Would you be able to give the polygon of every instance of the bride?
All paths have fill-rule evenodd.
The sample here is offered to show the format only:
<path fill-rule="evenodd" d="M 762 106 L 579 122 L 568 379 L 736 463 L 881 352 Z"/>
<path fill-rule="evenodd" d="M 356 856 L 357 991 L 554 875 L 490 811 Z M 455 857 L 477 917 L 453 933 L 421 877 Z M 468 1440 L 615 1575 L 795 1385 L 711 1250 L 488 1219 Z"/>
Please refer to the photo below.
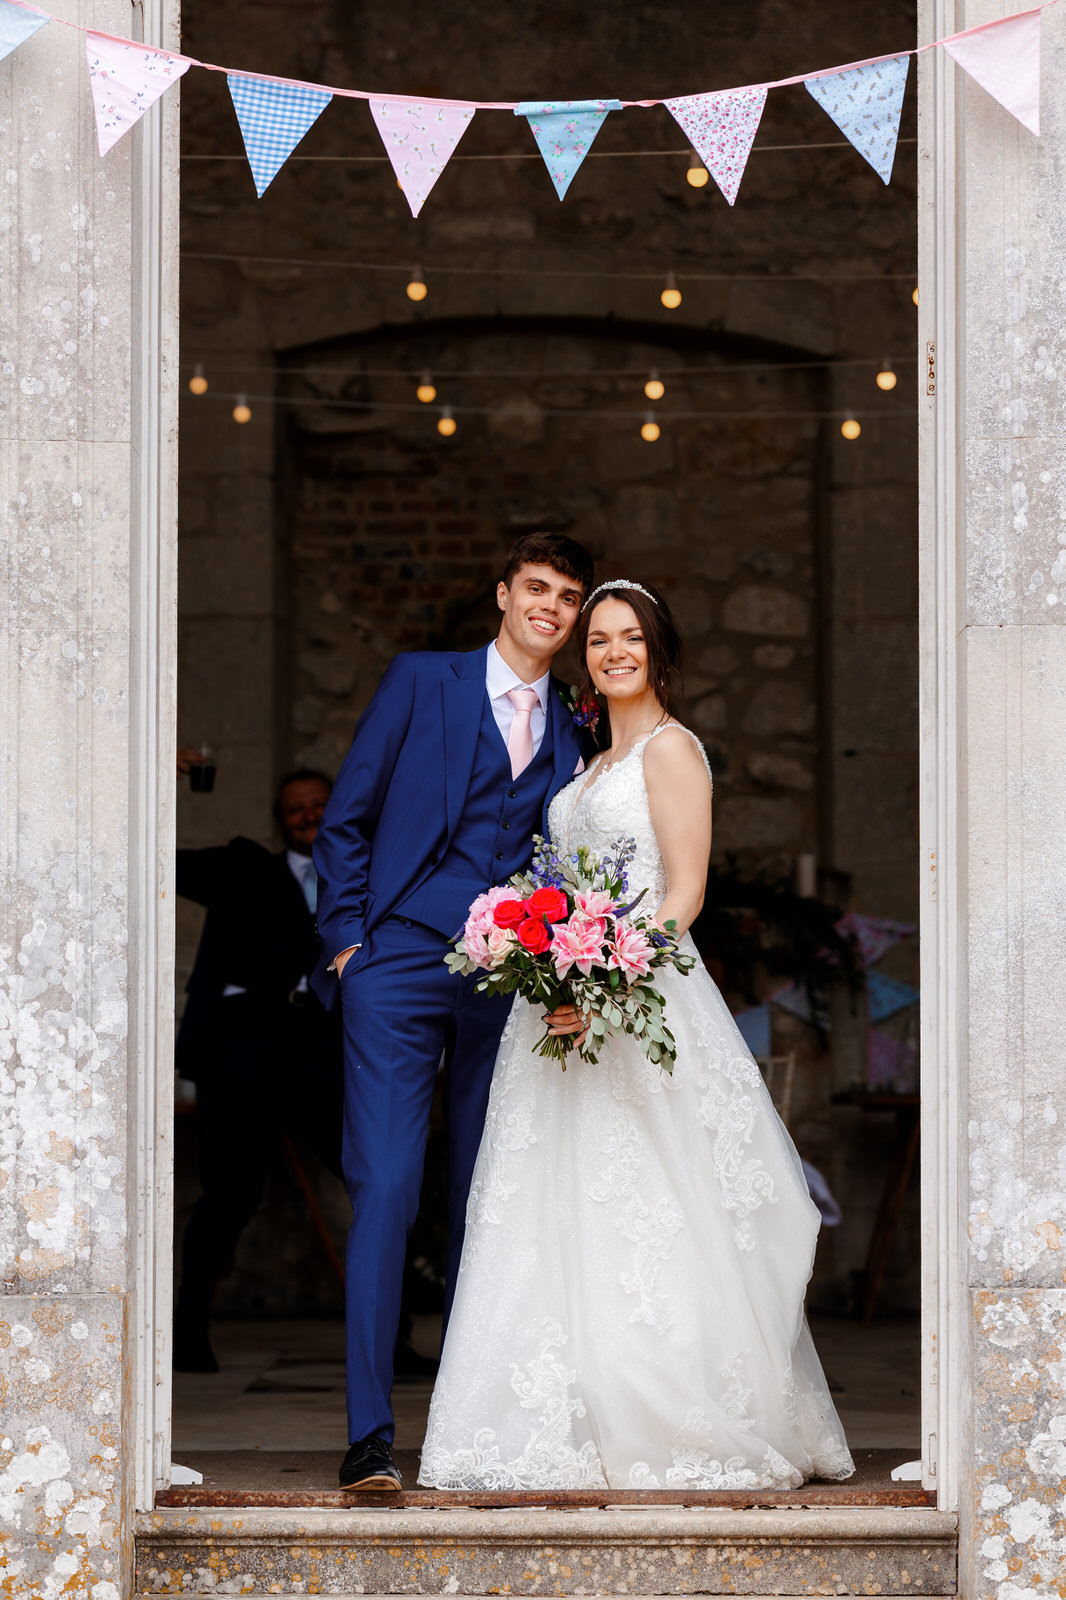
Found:
<path fill-rule="evenodd" d="M 609 1039 L 596 1066 L 572 1055 L 568 1071 L 533 1052 L 545 1019 L 528 1002 L 516 1000 L 501 1042 L 470 1197 L 462 1262 L 422 1453 L 420 1483 L 453 1489 L 787 1489 L 810 1477 L 847 1478 L 854 1469 L 802 1312 L 819 1222 L 792 1144 L 716 985 L 699 963 L 687 977 L 665 968 L 655 973 L 678 1046 L 674 1074 L 666 1077 L 628 1037 Z M 627 579 L 600 585 L 585 604 L 580 632 L 587 682 L 607 705 L 612 743 L 552 801 L 548 821 L 553 842 L 569 854 L 583 844 L 602 854 L 623 837 L 637 844 L 628 883 L 684 934 L 702 906 L 711 838 L 711 777 L 699 740 L 670 715 L 669 677 L 680 655 L 678 630 L 662 596 Z M 582 1019 L 564 1008 L 547 1020 L 555 1032 L 579 1032 Z"/>

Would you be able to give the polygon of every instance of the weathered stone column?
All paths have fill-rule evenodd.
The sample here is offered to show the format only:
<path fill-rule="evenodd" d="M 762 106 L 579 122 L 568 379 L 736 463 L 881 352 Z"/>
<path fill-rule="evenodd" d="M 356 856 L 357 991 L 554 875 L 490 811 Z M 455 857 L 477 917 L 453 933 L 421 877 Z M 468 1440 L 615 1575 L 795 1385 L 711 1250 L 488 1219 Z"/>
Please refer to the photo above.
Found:
<path fill-rule="evenodd" d="M 1036 139 L 944 58 L 937 65 L 936 148 L 926 148 L 924 275 L 935 235 L 936 285 L 922 281 L 924 334 L 931 360 L 924 376 L 940 431 L 926 434 L 926 533 L 939 528 L 935 567 L 929 546 L 922 590 L 928 625 L 939 607 L 939 661 L 926 660 L 926 750 L 938 747 L 936 774 L 927 760 L 927 823 L 939 807 L 940 861 L 922 864 L 928 888 L 936 882 L 939 949 L 927 948 L 927 977 L 942 963 L 940 1034 L 928 1083 L 941 1085 L 933 1116 L 942 1156 L 940 1195 L 926 1192 L 926 1208 L 940 1203 L 942 1237 L 957 1193 L 962 1239 L 956 1272 L 943 1249 L 941 1299 L 953 1302 L 959 1335 L 940 1350 L 941 1388 L 954 1393 L 959 1424 L 941 1472 L 957 1476 L 961 1517 L 961 1594 L 1006 1600 L 1057 1591 L 1063 1569 L 1062 1492 L 1066 1469 L 1066 1250 L 1066 1092 L 1063 991 L 1066 963 L 1066 362 L 1062 316 L 1066 252 L 1063 192 L 1066 114 L 1058 88 L 1066 71 L 1066 12 L 1053 7 L 1044 14 L 1042 134 Z M 925 22 L 943 34 L 1004 15 L 1002 0 L 928 7 Z"/>
<path fill-rule="evenodd" d="M 157 401 L 173 338 L 166 306 L 175 263 L 167 246 L 162 186 L 164 129 L 178 108 L 159 107 L 103 161 L 98 155 L 82 33 L 52 22 L 0 66 L 0 195 L 0 504 L 4 513 L 0 675 L 0 1590 L 15 1595 L 75 1594 L 113 1600 L 128 1592 L 131 1569 L 135 1388 L 153 1392 L 151 1354 L 139 1361 L 132 1300 L 137 1285 L 152 1294 L 136 1192 L 145 1142 L 154 1140 L 152 1047 L 159 1032 L 155 959 L 167 927 L 163 894 L 171 849 L 160 841 L 155 775 L 172 746 L 173 711 L 168 649 L 159 672 L 153 653 L 171 633 L 172 581 L 165 551 L 173 546 L 167 425 Z M 138 26 L 159 42 L 159 7 L 131 8 L 120 0 L 67 0 L 54 8 L 72 21 L 126 36 Z"/>

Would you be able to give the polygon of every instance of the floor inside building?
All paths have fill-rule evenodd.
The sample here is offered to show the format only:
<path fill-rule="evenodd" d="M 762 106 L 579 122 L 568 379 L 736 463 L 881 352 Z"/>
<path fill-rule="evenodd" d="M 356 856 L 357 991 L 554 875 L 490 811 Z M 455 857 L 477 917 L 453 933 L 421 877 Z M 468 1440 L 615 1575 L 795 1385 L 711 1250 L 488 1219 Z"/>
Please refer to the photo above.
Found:
<path fill-rule="evenodd" d="M 340 1319 L 216 1322 L 211 1336 L 222 1370 L 216 1375 L 174 1374 L 173 1460 L 203 1475 L 203 1485 L 168 1491 L 170 1502 L 193 1504 L 222 1496 L 230 1504 L 236 1496 L 258 1503 L 331 1500 L 336 1494 L 336 1471 L 345 1446 L 344 1329 Z M 845 1484 L 824 1485 L 824 1497 L 858 1503 L 927 1503 L 919 1484 L 892 1482 L 891 1470 L 920 1455 L 919 1318 L 883 1316 L 868 1329 L 847 1318 L 811 1315 L 811 1327 L 856 1463 L 856 1475 Z M 394 1392 L 397 1461 L 409 1490 L 414 1489 L 431 1388 L 427 1382 L 398 1384 Z M 424 1354 L 436 1353 L 440 1325 L 438 1317 L 416 1316 L 412 1343 Z"/>

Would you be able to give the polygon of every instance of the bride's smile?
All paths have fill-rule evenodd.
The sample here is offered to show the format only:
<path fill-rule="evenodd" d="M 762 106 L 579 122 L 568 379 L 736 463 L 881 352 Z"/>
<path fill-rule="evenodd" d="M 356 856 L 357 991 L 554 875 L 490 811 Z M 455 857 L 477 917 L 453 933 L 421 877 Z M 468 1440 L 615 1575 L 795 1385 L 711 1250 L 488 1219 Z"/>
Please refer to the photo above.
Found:
<path fill-rule="evenodd" d="M 648 649 L 633 607 L 620 599 L 608 598 L 597 605 L 587 641 L 586 656 L 589 673 L 595 688 L 610 700 L 640 700 L 648 691 Z"/>

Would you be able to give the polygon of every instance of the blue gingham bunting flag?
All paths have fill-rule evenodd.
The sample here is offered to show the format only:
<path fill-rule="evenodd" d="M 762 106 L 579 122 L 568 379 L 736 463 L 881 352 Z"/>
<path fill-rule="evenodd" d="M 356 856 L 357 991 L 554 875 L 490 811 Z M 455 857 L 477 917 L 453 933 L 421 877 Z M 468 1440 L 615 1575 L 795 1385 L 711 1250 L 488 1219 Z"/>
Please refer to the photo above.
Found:
<path fill-rule="evenodd" d="M 226 78 L 240 126 L 257 193 L 261 197 L 281 167 L 333 97 L 329 92 L 304 86 L 272 81 L 230 73 Z"/>
<path fill-rule="evenodd" d="M 0 61 L 8 56 L 50 20 L 49 15 L 8 4 L 3 0 L 0 4 Z"/>
<path fill-rule="evenodd" d="M 903 55 L 889 60 L 871 63 L 842 73 L 826 75 L 805 80 L 805 87 L 887 185 L 890 181 L 898 137 L 901 112 L 909 68 L 910 55 Z"/>

